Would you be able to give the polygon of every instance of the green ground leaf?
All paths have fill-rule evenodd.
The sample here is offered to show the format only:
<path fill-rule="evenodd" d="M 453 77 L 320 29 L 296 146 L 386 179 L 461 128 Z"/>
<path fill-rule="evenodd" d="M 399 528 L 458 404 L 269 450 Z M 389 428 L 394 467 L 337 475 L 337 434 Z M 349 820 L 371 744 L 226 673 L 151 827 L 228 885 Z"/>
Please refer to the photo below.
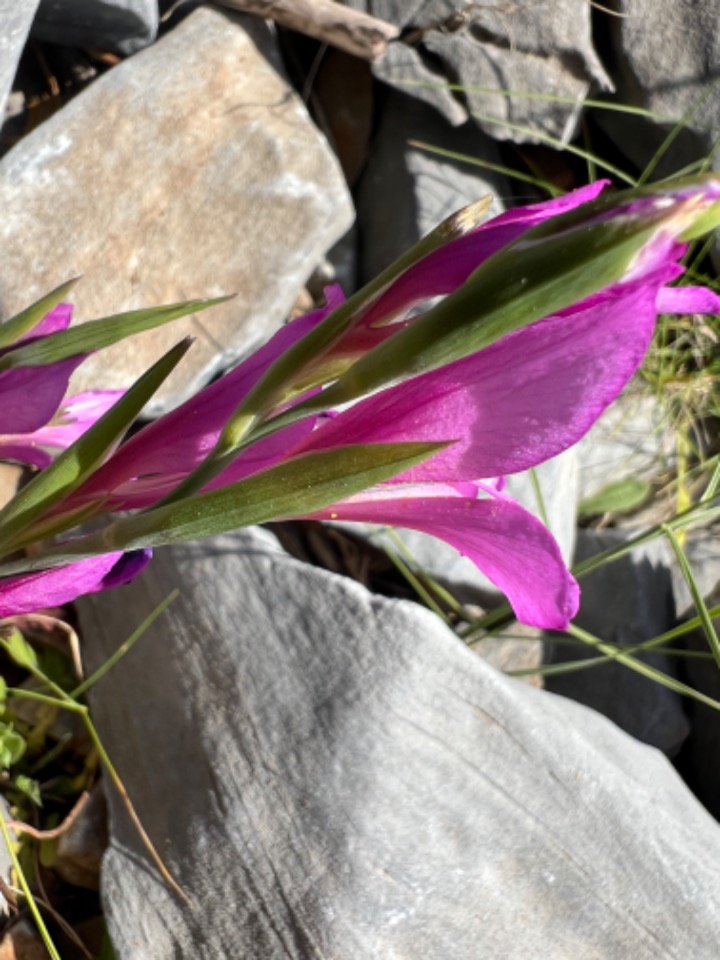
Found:
<path fill-rule="evenodd" d="M 579 514 L 584 516 L 596 514 L 629 512 L 639 507 L 652 492 L 652 487 L 648 482 L 632 477 L 627 477 L 620 480 L 607 484 L 591 496 L 581 501 L 578 508 Z"/>
<path fill-rule="evenodd" d="M 0 722 L 0 770 L 7 770 L 23 756 L 26 750 L 26 743 L 24 738 L 14 730 L 13 725 L 9 723 Z"/>
<path fill-rule="evenodd" d="M 23 774 L 17 774 L 11 781 L 14 787 L 22 794 L 31 800 L 38 807 L 42 806 L 39 782 Z"/>
<path fill-rule="evenodd" d="M 38 666 L 38 660 L 34 649 L 25 639 L 22 633 L 16 627 L 12 627 L 0 641 L 2 646 L 10 657 L 20 666 L 33 670 L 37 670 Z"/>

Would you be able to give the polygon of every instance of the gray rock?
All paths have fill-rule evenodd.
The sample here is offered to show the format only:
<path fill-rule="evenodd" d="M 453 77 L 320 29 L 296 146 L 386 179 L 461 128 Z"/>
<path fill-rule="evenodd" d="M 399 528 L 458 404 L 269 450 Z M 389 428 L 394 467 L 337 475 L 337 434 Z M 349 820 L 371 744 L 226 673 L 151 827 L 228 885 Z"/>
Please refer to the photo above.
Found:
<path fill-rule="evenodd" d="M 6 317 L 72 276 L 84 275 L 74 294 L 79 320 L 183 299 L 237 292 L 236 300 L 201 315 L 149 333 L 89 358 L 73 382 L 74 388 L 125 387 L 180 338 L 191 333 L 198 339 L 179 370 L 163 387 L 149 410 L 156 414 L 180 401 L 270 333 L 286 318 L 299 290 L 325 252 L 347 229 L 353 217 L 351 201 L 334 156 L 300 101 L 273 65 L 274 41 L 262 20 L 199 8 L 160 41 L 105 74 L 8 153 L 0 165 L 0 203 L 4 212 L 0 239 L 0 312 Z"/>
<path fill-rule="evenodd" d="M 39 0 L 0 0 L 0 128 L 5 116 L 5 108 L 17 69 Z"/>
<path fill-rule="evenodd" d="M 433 154 L 407 142 L 415 140 L 474 158 L 497 163 L 500 158 L 492 141 L 470 125 L 454 130 L 430 107 L 401 93 L 390 92 L 386 100 L 379 127 L 357 197 L 358 223 L 361 240 L 361 280 L 367 282 L 443 220 L 462 207 L 490 193 L 494 203 L 487 217 L 495 216 L 505 208 L 500 198 L 510 192 L 505 178 L 491 171 Z"/>
<path fill-rule="evenodd" d="M 157 35 L 158 23 L 158 0 L 41 0 L 31 34 L 37 39 L 68 46 L 106 49 L 123 54 L 132 54 L 152 42 Z"/>
<path fill-rule="evenodd" d="M 535 140 L 535 130 L 566 142 L 574 135 L 584 100 L 592 90 L 611 90 L 611 83 L 593 47 L 591 35 L 591 8 L 584 0 L 557 0 L 552 4 L 512 4 L 499 2 L 459 4 L 443 0 L 409 3 L 399 0 L 369 3 L 365 0 L 346 0 L 350 6 L 368 11 L 405 29 L 402 41 L 395 42 L 374 68 L 377 77 L 434 103 L 452 124 L 473 116 L 483 129 L 495 138 L 525 142 Z M 498 89 L 571 98 L 569 103 L 517 95 L 508 97 L 491 92 Z M 458 83 L 466 89 L 454 96 L 418 84 Z M 512 129 L 512 125 L 524 126 L 530 130 Z"/>
<path fill-rule="evenodd" d="M 181 596 L 94 692 L 94 716 L 104 742 L 160 854 L 193 903 L 186 907 L 160 882 L 115 795 L 111 796 L 112 844 L 104 863 L 104 901 L 118 960 L 158 960 L 202 957 L 303 958 L 464 960 L 522 958 L 637 960 L 691 956 L 711 960 L 720 934 L 720 832 L 660 754 L 634 741 L 593 711 L 503 677 L 474 655 L 428 612 L 414 605 L 371 596 L 358 584 L 290 560 L 264 535 L 245 532 L 158 554 L 149 574 L 118 594 L 86 598 L 80 605 L 88 669 L 97 667 L 174 586 Z"/>
<path fill-rule="evenodd" d="M 703 157 L 710 151 L 720 132 L 720 100 L 714 87 L 720 70 L 720 45 L 717 28 L 718 8 L 716 3 L 690 0 L 620 0 L 617 9 L 618 16 L 598 15 L 605 20 L 610 48 L 606 60 L 615 86 L 617 102 L 645 108 L 668 120 L 664 122 L 602 111 L 597 115 L 598 120 L 624 153 L 640 168 L 644 167 L 679 121 L 684 120 L 684 126 L 655 172 L 654 178 L 666 176 Z M 671 80 L 668 73 L 670 51 L 672 59 Z"/>
<path fill-rule="evenodd" d="M 657 539 L 635 549 L 631 553 L 604 565 L 581 579 L 581 608 L 573 623 L 599 639 L 623 647 L 633 647 L 674 627 L 674 611 L 670 552 L 664 540 Z M 680 697 L 672 691 L 618 663 L 608 661 L 594 667 L 545 677 L 545 688 L 591 707 L 606 716 L 637 739 L 660 749 L 671 757 L 677 753 L 690 730 Z M 576 560 L 580 561 L 625 542 L 628 533 L 618 530 L 583 530 L 579 532 Z M 546 661 L 555 664 L 586 660 L 598 655 L 592 647 L 548 643 Z M 637 653 L 637 658 L 676 678 L 677 662 L 657 652 Z"/>

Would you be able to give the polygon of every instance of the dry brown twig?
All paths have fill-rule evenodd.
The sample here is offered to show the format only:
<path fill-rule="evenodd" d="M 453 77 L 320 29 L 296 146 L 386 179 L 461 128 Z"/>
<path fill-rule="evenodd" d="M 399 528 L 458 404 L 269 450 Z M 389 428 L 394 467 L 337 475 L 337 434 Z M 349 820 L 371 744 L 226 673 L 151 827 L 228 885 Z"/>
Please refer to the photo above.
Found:
<path fill-rule="evenodd" d="M 362 59 L 376 61 L 382 56 L 389 42 L 400 36 L 397 27 L 377 18 L 337 3 L 333 0 L 215 0 L 219 5 L 272 20 L 281 25 L 308 35 Z"/>

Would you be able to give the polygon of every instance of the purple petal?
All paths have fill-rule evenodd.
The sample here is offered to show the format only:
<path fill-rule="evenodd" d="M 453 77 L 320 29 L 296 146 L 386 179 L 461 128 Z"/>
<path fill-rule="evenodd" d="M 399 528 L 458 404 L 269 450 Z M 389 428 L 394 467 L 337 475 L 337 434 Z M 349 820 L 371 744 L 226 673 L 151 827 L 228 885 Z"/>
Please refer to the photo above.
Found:
<path fill-rule="evenodd" d="M 418 489 L 389 486 L 364 493 L 313 515 L 316 519 L 333 519 L 388 524 L 422 531 L 447 542 L 469 558 L 507 597 L 519 621 L 545 629 L 565 629 L 577 610 L 579 602 L 579 587 L 563 562 L 558 545 L 546 528 L 534 517 L 509 498 L 479 499 L 455 495 L 448 487 L 434 492 L 426 487 Z"/>
<path fill-rule="evenodd" d="M 40 322 L 17 341 L 18 344 L 64 330 L 70 325 L 73 309 L 73 305 L 66 303 L 60 303 L 41 319 Z"/>
<path fill-rule="evenodd" d="M 660 290 L 657 300 L 657 309 L 659 313 L 678 313 L 720 314 L 720 296 L 706 287 L 688 286 L 680 286 L 678 287 L 665 287 Z"/>
<path fill-rule="evenodd" d="M 71 357 L 53 364 L 43 366 L 19 367 L 0 372 L 0 407 L 2 411 L 2 430 L 8 434 L 32 433 L 47 423 L 57 411 L 67 390 L 69 379 L 74 370 L 82 363 L 86 354 Z"/>
<path fill-rule="evenodd" d="M 123 552 L 112 552 L 53 569 L 0 579 L 0 617 L 32 612 L 49 607 L 61 606 L 84 594 L 95 592 L 113 585 L 113 572 L 116 565 L 123 562 Z"/>
<path fill-rule="evenodd" d="M 450 293 L 467 280 L 471 273 L 487 258 L 534 226 L 552 217 L 562 214 L 596 198 L 608 181 L 599 181 L 560 197 L 541 203 L 512 209 L 430 253 L 403 273 L 368 310 L 363 317 L 362 324 L 368 326 L 384 323 L 396 316 L 400 315 L 416 304 L 436 296 Z"/>
<path fill-rule="evenodd" d="M 213 448 L 228 419 L 248 391 L 265 372 L 275 359 L 322 321 L 342 301 L 342 293 L 336 286 L 325 291 L 329 304 L 284 326 L 263 346 L 237 367 L 174 410 L 150 424 L 121 446 L 111 458 L 67 501 L 72 505 L 103 497 L 114 490 L 118 494 L 111 502 L 113 508 L 145 506 L 160 498 L 196 467 Z M 253 471 L 252 462 L 267 466 L 280 456 L 277 446 L 281 438 L 267 437 L 241 457 L 233 480 L 244 476 L 242 464 L 246 464 L 248 473 Z M 284 436 L 286 444 L 293 445 L 313 427 L 310 420 Z"/>
<path fill-rule="evenodd" d="M 101 585 L 96 590 L 102 590 L 127 584 L 136 578 L 149 564 L 154 552 L 148 548 L 131 551 L 123 554 L 108 573 L 103 577 Z"/>
<path fill-rule="evenodd" d="M 321 425 L 302 448 L 314 451 L 348 444 L 447 440 L 455 443 L 404 474 L 402 480 L 417 482 L 432 480 L 451 481 L 495 477 L 523 470 L 559 453 L 578 440 L 619 393 L 641 363 L 654 327 L 656 290 L 650 285 L 619 286 L 592 298 L 590 305 L 567 316 L 552 317 L 509 335 L 487 349 L 441 369 L 417 377 L 367 398 Z"/>
<path fill-rule="evenodd" d="M 9 462 L 15 462 L 33 467 L 39 470 L 47 467 L 53 462 L 53 456 L 40 446 L 35 446 L 33 440 L 34 434 L 9 437 L 0 435 L 0 461 Z"/>
<path fill-rule="evenodd" d="M 33 432 L 8 436 L 0 434 L 0 460 L 16 460 L 42 469 L 49 465 L 55 455 L 69 446 L 112 406 L 124 392 L 117 390 L 88 391 L 69 398 L 63 403 L 53 421 Z"/>
<path fill-rule="evenodd" d="M 62 510 L 70 509 L 102 496 L 104 511 L 136 509 L 150 506 L 169 493 L 187 475 L 182 471 L 154 471 L 154 464 L 146 466 L 146 474 L 120 483 L 111 490 L 102 493 L 93 479 L 80 491 L 62 504 Z M 295 447 L 311 433 L 316 418 L 310 417 L 289 426 L 254 443 L 231 463 L 226 469 L 202 489 L 207 491 L 228 485 L 267 468 L 292 454 Z"/>

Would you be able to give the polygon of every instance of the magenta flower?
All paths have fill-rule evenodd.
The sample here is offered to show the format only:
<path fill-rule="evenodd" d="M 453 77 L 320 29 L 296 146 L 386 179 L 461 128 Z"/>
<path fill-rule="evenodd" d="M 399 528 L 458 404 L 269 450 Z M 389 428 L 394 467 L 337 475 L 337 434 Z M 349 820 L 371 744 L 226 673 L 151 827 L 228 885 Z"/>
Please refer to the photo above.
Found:
<path fill-rule="evenodd" d="M 47 424 L 56 413 L 64 398 L 71 375 L 84 359 L 84 355 L 77 355 L 51 365 L 39 367 L 23 367 L 0 371 L 0 408 L 2 412 L 2 440 L 7 443 L 8 437 L 32 434 Z M 72 308 L 66 304 L 61 304 L 44 317 L 34 328 L 11 347 L 0 351 L 0 358 L 31 339 L 42 337 L 66 328 L 70 323 Z M 8 455 L 3 452 L 3 458 L 8 459 Z"/>
<path fill-rule="evenodd" d="M 151 552 L 147 550 L 124 553 L 117 551 L 78 561 L 58 568 L 0 579 L 0 618 L 29 613 L 45 608 L 65 605 L 80 596 L 128 583 L 142 571 L 151 559 Z"/>
<path fill-rule="evenodd" d="M 41 469 L 47 467 L 58 453 L 67 448 L 113 405 L 122 394 L 121 390 L 94 390 L 74 395 L 63 401 L 49 422 L 31 432 L 16 432 L 9 434 L 0 434 L 0 460 L 13 460 Z M 32 385 L 27 394 L 31 398 L 35 395 Z M 37 379 L 39 368 L 25 368 L 34 371 Z M 30 405 L 27 398 L 25 404 Z"/>
<path fill-rule="evenodd" d="M 645 223 L 670 203 L 678 212 L 653 231 L 620 278 L 594 294 L 499 339 L 490 346 L 370 394 L 337 413 L 306 415 L 250 443 L 202 488 L 211 491 L 319 451 L 351 449 L 353 445 L 438 441 L 446 445 L 420 464 L 393 479 L 308 515 L 315 517 L 392 524 L 421 530 L 443 539 L 471 558 L 506 594 L 520 620 L 544 628 L 565 628 L 578 607 L 578 586 L 564 565 L 556 542 L 542 524 L 503 493 L 493 478 L 528 469 L 574 444 L 620 392 L 642 362 L 658 312 L 720 312 L 720 298 L 704 288 L 667 286 L 683 272 L 678 262 L 687 247 L 677 238 L 720 194 L 718 181 L 706 181 L 657 197 L 641 197 L 622 207 L 598 213 L 594 221 Z M 97 505 L 98 510 L 151 508 L 197 468 L 213 450 L 232 412 L 281 355 L 340 306 L 339 292 L 332 288 L 327 306 L 283 328 L 257 353 L 219 381 L 130 439 L 58 508 L 58 512 Z M 409 312 L 427 300 L 467 288 L 479 266 L 510 243 L 522 241 L 530 229 L 594 199 L 605 186 L 599 182 L 560 199 L 510 211 L 437 248 L 404 271 L 358 311 L 344 333 L 316 363 L 349 367 L 373 348 L 392 344 L 394 335 L 423 322 Z M 305 397 L 287 394 L 269 415 L 285 413 Z M 527 244 L 544 242 L 531 234 Z"/>
<path fill-rule="evenodd" d="M 39 468 L 47 467 L 55 455 L 70 445 L 118 399 L 122 391 L 89 391 L 63 400 L 71 374 L 86 357 L 82 353 L 53 364 L 24 367 L 0 371 L 0 409 L 2 413 L 0 440 L 0 460 L 15 461 Z M 149 554 L 129 555 L 114 553 L 53 570 L 0 580 L 0 618 L 66 603 L 80 595 L 130 581 L 149 560 Z M 29 333 L 18 339 L 13 346 L 0 351 L 1 357 L 20 345 L 68 328 L 73 308 L 68 304 L 60 304 L 42 318 Z"/>

